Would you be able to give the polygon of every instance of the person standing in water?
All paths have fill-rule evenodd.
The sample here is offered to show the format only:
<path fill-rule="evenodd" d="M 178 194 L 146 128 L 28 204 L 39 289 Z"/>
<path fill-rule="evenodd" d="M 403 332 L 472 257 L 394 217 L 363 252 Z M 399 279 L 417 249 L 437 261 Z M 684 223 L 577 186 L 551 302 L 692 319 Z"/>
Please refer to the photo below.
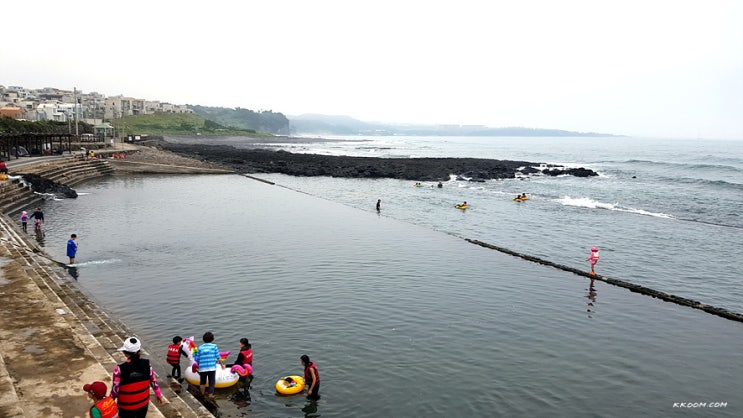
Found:
<path fill-rule="evenodd" d="M 226 367 L 220 361 L 220 353 L 217 345 L 213 343 L 215 337 L 212 332 L 206 332 L 202 338 L 204 344 L 199 346 L 193 358 L 198 365 L 198 371 L 200 378 L 200 383 L 199 387 L 202 395 L 206 395 L 208 393 L 208 397 L 212 400 L 214 399 L 214 391 L 216 383 L 216 375 L 218 366 L 223 369 Z M 207 390 L 207 382 L 208 384 L 208 391 Z"/>
<path fill-rule="evenodd" d="M 592 247 L 590 256 L 585 261 L 589 261 L 591 265 L 591 270 L 590 274 L 595 276 L 595 272 L 594 270 L 595 266 L 599 259 L 600 258 L 599 251 L 596 247 Z"/>
<path fill-rule="evenodd" d="M 304 368 L 304 379 L 308 389 L 307 394 L 307 399 L 314 400 L 320 399 L 319 391 L 320 385 L 320 379 L 318 369 L 315 363 L 311 361 L 308 355 L 302 355 L 300 358 L 302 364 Z"/>
<path fill-rule="evenodd" d="M 75 262 L 75 258 L 78 246 L 78 245 L 76 241 L 77 236 L 73 233 L 67 243 L 67 255 L 69 258 L 69 264 L 74 264 Z"/>
<path fill-rule="evenodd" d="M 34 223 L 36 232 L 41 230 L 41 226 L 44 222 L 44 216 L 43 211 L 40 209 L 42 208 L 38 208 L 32 213 L 31 218 L 34 218 Z"/>
<path fill-rule="evenodd" d="M 377 203 L 376 204 L 376 210 L 379 212 L 381 209 L 381 199 L 378 199 Z"/>

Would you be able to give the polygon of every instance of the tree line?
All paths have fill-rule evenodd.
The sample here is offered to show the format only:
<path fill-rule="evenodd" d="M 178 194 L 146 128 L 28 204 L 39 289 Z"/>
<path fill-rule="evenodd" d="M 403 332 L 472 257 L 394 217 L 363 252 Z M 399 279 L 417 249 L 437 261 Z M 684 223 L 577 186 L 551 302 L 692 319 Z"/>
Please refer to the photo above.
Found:
<path fill-rule="evenodd" d="M 43 121 L 32 121 L 18 120 L 8 117 L 0 117 L 0 132 L 5 133 L 34 133 L 63 134 L 74 133 L 76 128 L 73 122 Z M 93 133 L 93 126 L 84 122 L 78 122 L 77 127 L 77 132 L 81 133 Z"/>

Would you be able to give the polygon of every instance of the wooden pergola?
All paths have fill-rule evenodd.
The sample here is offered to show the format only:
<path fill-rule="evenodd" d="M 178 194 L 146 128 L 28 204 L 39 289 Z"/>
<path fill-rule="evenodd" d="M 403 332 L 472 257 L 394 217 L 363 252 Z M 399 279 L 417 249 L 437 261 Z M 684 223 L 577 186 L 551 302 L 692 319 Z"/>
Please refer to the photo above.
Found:
<path fill-rule="evenodd" d="M 22 147 L 26 149 L 31 156 L 35 156 L 48 155 L 53 153 L 57 154 L 61 154 L 65 151 L 72 153 L 71 145 L 76 135 L 70 134 L 42 133 L 0 133 L 0 158 L 6 159 L 15 158 L 19 158 L 19 149 Z"/>

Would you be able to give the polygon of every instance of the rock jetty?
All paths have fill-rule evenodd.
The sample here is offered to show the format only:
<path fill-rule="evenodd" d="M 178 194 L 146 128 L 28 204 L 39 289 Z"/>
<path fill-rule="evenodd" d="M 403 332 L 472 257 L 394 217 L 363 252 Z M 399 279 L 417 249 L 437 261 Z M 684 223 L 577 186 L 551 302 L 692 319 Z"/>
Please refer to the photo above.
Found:
<path fill-rule="evenodd" d="M 185 144 L 160 141 L 157 145 L 164 149 L 178 154 L 229 167 L 237 172 L 249 174 L 266 173 L 279 173 L 297 176 L 324 176 L 354 178 L 390 178 L 406 180 L 433 181 L 446 181 L 453 175 L 472 181 L 515 178 L 517 174 L 527 175 L 541 173 L 552 176 L 567 175 L 586 177 L 599 175 L 592 170 L 583 168 L 571 168 L 534 162 L 471 158 L 391 158 L 335 156 L 312 154 L 298 154 L 280 150 L 272 150 L 253 148 L 243 149 L 225 145 Z"/>

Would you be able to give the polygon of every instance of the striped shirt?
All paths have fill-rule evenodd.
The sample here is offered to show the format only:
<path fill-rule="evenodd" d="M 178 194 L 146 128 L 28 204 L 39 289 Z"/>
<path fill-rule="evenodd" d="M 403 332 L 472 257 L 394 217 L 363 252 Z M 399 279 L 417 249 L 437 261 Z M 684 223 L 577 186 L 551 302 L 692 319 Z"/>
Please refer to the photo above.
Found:
<path fill-rule="evenodd" d="M 199 347 L 194 356 L 194 361 L 198 363 L 198 367 L 200 372 L 212 371 L 217 369 L 217 365 L 220 360 L 220 353 L 216 344 L 210 343 L 205 343 Z"/>

